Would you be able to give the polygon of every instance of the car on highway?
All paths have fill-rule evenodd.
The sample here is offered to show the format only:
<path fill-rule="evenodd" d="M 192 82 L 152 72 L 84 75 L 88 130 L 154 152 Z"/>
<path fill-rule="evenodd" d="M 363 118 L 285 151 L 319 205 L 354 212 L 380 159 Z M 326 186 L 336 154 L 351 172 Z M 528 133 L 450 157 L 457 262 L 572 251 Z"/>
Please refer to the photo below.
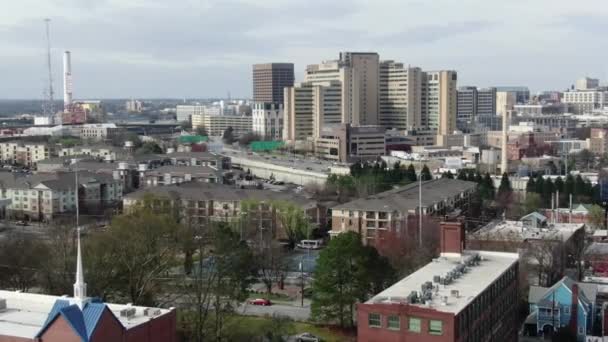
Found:
<path fill-rule="evenodd" d="M 306 333 L 302 333 L 295 336 L 295 341 L 300 342 L 317 342 L 321 341 L 321 339 L 314 335 L 310 333 L 304 332 Z"/>
<path fill-rule="evenodd" d="M 272 305 L 271 301 L 267 299 L 262 298 L 258 298 L 249 301 L 249 304 L 253 305 L 268 306 Z"/>

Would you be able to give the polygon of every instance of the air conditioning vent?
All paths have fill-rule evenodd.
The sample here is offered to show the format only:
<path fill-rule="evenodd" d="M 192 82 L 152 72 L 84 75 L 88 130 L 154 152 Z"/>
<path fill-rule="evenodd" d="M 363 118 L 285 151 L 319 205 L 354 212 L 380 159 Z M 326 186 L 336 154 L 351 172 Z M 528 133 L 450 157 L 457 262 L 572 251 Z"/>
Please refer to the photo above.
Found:
<path fill-rule="evenodd" d="M 135 316 L 136 310 L 135 308 L 127 308 L 120 311 L 120 317 L 123 317 L 130 318 L 134 316 Z"/>

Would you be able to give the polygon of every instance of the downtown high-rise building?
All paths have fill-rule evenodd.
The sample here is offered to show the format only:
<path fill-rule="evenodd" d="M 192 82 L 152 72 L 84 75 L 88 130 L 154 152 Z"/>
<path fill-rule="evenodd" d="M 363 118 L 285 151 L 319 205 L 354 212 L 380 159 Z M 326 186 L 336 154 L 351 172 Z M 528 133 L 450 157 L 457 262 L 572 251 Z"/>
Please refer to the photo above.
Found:
<path fill-rule="evenodd" d="M 379 102 L 378 90 L 379 86 L 379 55 L 374 53 L 342 52 L 337 60 L 325 61 L 318 64 L 308 65 L 305 71 L 304 82 L 298 83 L 291 87 L 285 88 L 284 99 L 284 130 L 283 139 L 290 141 L 299 141 L 319 137 L 324 126 L 335 125 L 346 123 L 356 126 L 378 124 Z"/>
<path fill-rule="evenodd" d="M 290 63 L 268 63 L 264 64 L 253 64 L 253 101 L 256 102 L 283 104 L 284 96 L 284 88 L 294 86 L 294 64 Z"/>
<path fill-rule="evenodd" d="M 421 126 L 429 129 L 436 130 L 438 135 L 447 135 L 452 134 L 456 129 L 457 105 L 457 75 L 456 71 L 446 70 L 440 71 L 431 71 L 423 73 L 422 84 L 422 99 Z"/>
<path fill-rule="evenodd" d="M 390 60 L 380 62 L 379 99 L 379 124 L 387 128 L 402 130 L 406 130 L 420 127 L 422 83 L 422 77 L 423 73 L 420 68 L 406 66 L 402 63 L 398 63 Z"/>
<path fill-rule="evenodd" d="M 479 88 L 471 86 L 466 86 L 462 87 L 459 87 L 457 91 L 457 122 L 470 123 L 474 121 L 477 116 L 482 115 L 496 115 L 496 89 L 491 87 L 489 88 Z"/>

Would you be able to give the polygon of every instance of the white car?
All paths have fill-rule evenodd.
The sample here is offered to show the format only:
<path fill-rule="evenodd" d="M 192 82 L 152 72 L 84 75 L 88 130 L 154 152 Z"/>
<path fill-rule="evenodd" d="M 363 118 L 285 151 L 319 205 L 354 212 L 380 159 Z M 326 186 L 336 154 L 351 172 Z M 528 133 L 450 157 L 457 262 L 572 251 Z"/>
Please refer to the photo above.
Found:
<path fill-rule="evenodd" d="M 308 333 L 305 332 L 295 336 L 295 340 L 298 342 L 317 342 L 321 341 L 318 337 L 312 334 Z"/>

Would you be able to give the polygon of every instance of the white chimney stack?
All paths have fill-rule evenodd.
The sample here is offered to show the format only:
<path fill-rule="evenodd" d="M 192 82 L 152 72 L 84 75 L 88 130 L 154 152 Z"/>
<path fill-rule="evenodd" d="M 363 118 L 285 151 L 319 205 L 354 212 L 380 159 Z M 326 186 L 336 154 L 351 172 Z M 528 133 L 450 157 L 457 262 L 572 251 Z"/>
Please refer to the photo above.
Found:
<path fill-rule="evenodd" d="M 64 111 L 68 111 L 69 107 L 72 103 L 72 83 L 71 60 L 71 56 L 70 51 L 65 51 L 63 60 L 64 76 Z"/>

